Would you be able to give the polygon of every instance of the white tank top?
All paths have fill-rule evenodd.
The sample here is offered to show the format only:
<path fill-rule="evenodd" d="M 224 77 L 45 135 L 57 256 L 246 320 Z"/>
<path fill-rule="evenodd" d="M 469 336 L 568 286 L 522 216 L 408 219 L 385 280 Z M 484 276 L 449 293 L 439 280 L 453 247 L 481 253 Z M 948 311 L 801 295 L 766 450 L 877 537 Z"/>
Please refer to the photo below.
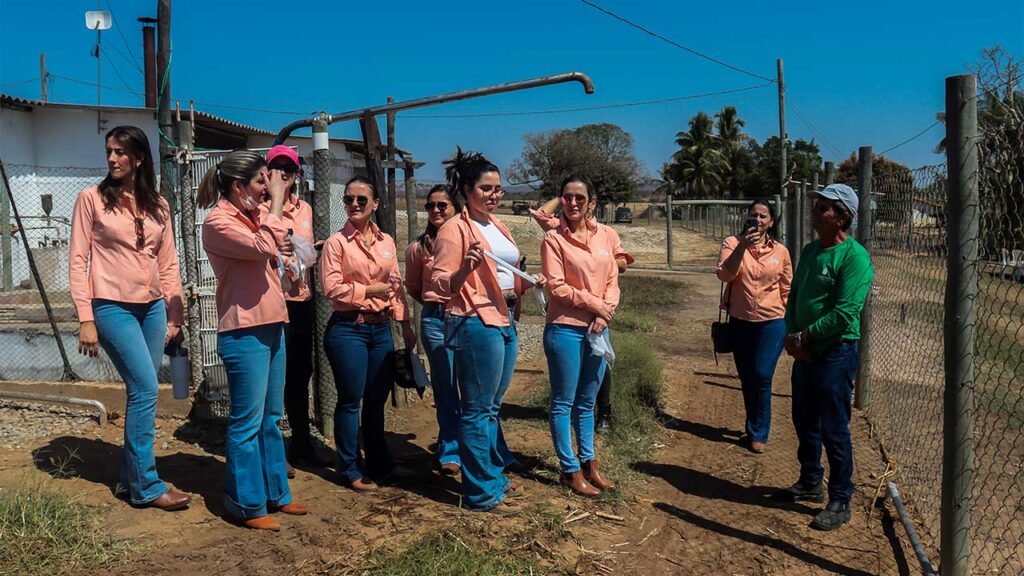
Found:
<path fill-rule="evenodd" d="M 483 223 L 473 220 L 473 222 L 481 232 L 491 248 L 491 252 L 501 260 L 506 262 L 514 267 L 518 266 L 518 262 L 520 254 L 518 248 L 492 223 Z M 503 291 L 515 288 L 515 275 L 498 265 L 497 270 L 498 283 Z"/>

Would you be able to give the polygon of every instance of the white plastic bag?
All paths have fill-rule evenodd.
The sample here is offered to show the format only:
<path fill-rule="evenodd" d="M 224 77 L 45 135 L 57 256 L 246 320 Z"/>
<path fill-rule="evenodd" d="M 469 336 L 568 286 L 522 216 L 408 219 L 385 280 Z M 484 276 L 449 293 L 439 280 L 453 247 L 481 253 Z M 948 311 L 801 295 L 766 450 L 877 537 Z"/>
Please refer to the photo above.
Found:
<path fill-rule="evenodd" d="M 606 329 L 600 333 L 587 332 L 587 339 L 593 354 L 604 358 L 610 366 L 614 364 L 615 354 L 611 344 L 609 331 Z"/>
<path fill-rule="evenodd" d="M 317 255 L 316 250 L 306 238 L 292 235 L 290 237 L 293 248 L 293 256 L 288 259 L 288 263 L 284 264 L 284 258 L 278 253 L 279 265 L 279 271 L 282 287 L 286 291 L 290 291 L 295 282 L 301 282 L 305 277 L 305 271 L 316 263 Z"/>

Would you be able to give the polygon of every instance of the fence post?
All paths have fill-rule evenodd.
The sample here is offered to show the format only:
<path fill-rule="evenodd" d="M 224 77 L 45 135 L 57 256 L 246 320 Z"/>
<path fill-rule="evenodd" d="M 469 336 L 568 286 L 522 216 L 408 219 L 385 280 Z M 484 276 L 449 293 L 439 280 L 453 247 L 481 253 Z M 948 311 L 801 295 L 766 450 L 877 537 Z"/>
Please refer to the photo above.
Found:
<path fill-rule="evenodd" d="M 834 183 L 835 173 L 835 168 L 834 163 L 830 161 L 826 161 L 824 165 L 824 185 L 826 186 L 830 185 Z"/>
<path fill-rule="evenodd" d="M 330 365 L 321 345 L 327 321 L 332 312 L 329 302 L 324 296 L 319 282 L 313 282 L 317 293 L 315 309 L 314 352 L 315 358 L 315 403 L 320 422 L 321 430 L 326 437 L 333 437 L 333 414 L 336 395 Z M 331 233 L 331 155 L 329 147 L 327 115 L 323 114 L 313 122 L 313 173 L 314 179 L 313 216 L 314 239 L 326 239 Z"/>
<path fill-rule="evenodd" d="M 672 219 L 672 198 L 671 193 L 666 195 L 666 229 L 667 237 L 666 241 L 667 251 L 667 264 L 669 269 L 671 269 L 673 264 Z"/>
<path fill-rule="evenodd" d="M 199 281 L 196 238 L 196 199 L 193 193 L 194 179 L 191 154 L 194 148 L 193 137 L 193 122 L 190 114 L 189 120 L 178 120 L 179 128 L 179 150 L 184 151 L 179 155 L 180 177 L 178 189 L 178 202 L 181 209 L 180 227 L 187 283 L 184 296 L 187 300 L 187 312 L 188 354 L 190 365 L 190 386 L 195 390 L 202 384 L 204 359 L 201 330 L 201 313 L 198 286 Z"/>
<path fill-rule="evenodd" d="M 649 203 L 647 212 L 648 220 L 648 225 L 651 226 L 653 225 L 653 214 L 654 204 Z"/>
<path fill-rule="evenodd" d="M 10 205 L 10 200 L 6 194 L 0 194 L 0 260 L 2 260 L 2 291 L 9 291 L 13 289 L 12 245 L 12 233 L 10 223 L 11 216 Z"/>
<path fill-rule="evenodd" d="M 408 233 L 407 239 L 410 244 L 418 234 L 418 208 L 416 204 L 416 197 L 415 164 L 411 157 L 403 157 L 404 163 L 403 169 Z M 421 313 L 421 305 L 415 299 L 411 299 L 412 303 L 412 312 L 411 322 L 418 333 L 419 330 L 419 320 Z M 422 338 L 417 338 L 417 353 L 423 353 Z"/>
<path fill-rule="evenodd" d="M 871 188 L 872 184 L 872 164 L 873 154 L 871 146 L 861 146 L 858 155 L 858 174 L 859 202 L 856 227 L 856 240 L 872 255 L 872 241 L 873 237 L 871 204 L 872 200 Z M 873 299 L 870 286 L 860 317 L 860 353 L 861 359 L 855 387 L 855 407 L 862 410 L 867 408 L 870 402 L 871 374 L 872 357 L 871 352 L 871 315 Z"/>
<path fill-rule="evenodd" d="M 810 223 L 810 208 L 813 204 L 805 194 L 803 201 L 803 208 L 801 212 L 801 218 L 803 234 L 801 241 L 801 248 L 813 240 L 814 233 Z M 819 175 L 816 170 L 812 177 L 811 191 L 818 192 L 819 187 Z"/>
<path fill-rule="evenodd" d="M 973 458 L 973 404 L 975 329 L 978 274 L 977 267 L 979 231 L 977 100 L 976 77 L 972 75 L 959 75 L 946 78 L 946 144 L 948 175 L 948 213 L 946 305 L 944 327 L 945 388 L 944 393 L 940 560 L 943 576 L 966 576 L 970 570 L 970 541 Z"/>

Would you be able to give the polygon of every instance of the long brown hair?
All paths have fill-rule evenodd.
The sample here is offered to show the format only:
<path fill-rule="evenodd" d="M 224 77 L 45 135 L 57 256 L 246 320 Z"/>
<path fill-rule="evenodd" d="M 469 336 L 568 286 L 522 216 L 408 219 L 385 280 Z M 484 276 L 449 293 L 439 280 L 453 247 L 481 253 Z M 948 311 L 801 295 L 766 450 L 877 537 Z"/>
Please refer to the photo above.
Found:
<path fill-rule="evenodd" d="M 256 152 L 248 150 L 235 150 L 226 155 L 217 165 L 208 169 L 199 186 L 197 198 L 197 206 L 204 209 L 214 206 L 220 196 L 227 198 L 230 194 L 232 181 L 239 181 L 245 183 L 255 177 L 266 164 L 264 156 Z"/>
<path fill-rule="evenodd" d="M 128 125 L 114 127 L 105 135 L 104 143 L 112 139 L 125 149 L 131 161 L 139 164 L 134 171 L 134 193 L 136 205 L 140 213 L 148 215 L 162 222 L 167 214 L 156 187 L 154 163 L 148 138 L 140 128 Z M 121 199 L 124 184 L 119 180 L 113 178 L 109 172 L 98 186 L 106 210 L 113 210 Z"/>

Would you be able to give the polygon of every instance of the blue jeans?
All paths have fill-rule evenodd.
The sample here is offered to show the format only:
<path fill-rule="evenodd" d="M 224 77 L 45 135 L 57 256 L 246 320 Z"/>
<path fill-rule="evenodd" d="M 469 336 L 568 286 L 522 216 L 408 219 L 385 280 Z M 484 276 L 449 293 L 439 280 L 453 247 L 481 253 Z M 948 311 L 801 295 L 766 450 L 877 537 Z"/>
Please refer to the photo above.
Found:
<path fill-rule="evenodd" d="M 269 506 L 280 507 L 293 501 L 288 484 L 283 438 L 278 424 L 283 414 L 283 396 L 285 373 L 284 323 L 275 323 L 218 333 L 218 352 L 226 369 L 230 399 L 230 414 L 227 427 L 226 452 L 225 503 L 228 513 L 240 518 L 253 518 L 267 515 Z"/>
<path fill-rule="evenodd" d="M 504 468 L 516 461 L 505 443 L 498 416 L 503 398 L 511 381 L 518 352 L 518 338 L 514 322 L 510 318 L 510 327 L 494 327 L 486 325 L 477 316 L 465 317 L 449 315 L 445 324 L 446 344 L 454 353 L 454 363 L 460 400 L 459 452 L 462 468 L 462 487 L 465 505 L 470 509 L 487 510 L 502 502 L 509 483 L 503 473 Z"/>
<path fill-rule="evenodd" d="M 124 448 L 121 455 L 120 481 L 123 488 L 127 488 L 131 503 L 138 505 L 145 504 L 161 496 L 170 489 L 157 476 L 154 451 L 156 405 L 158 396 L 158 370 L 162 356 L 167 329 L 166 308 L 163 299 L 147 303 L 127 303 L 96 299 L 92 304 L 99 342 L 115 367 L 125 384 L 127 396 L 124 431 Z"/>
<path fill-rule="evenodd" d="M 338 472 L 344 482 L 351 483 L 364 477 L 380 479 L 390 475 L 394 467 L 385 438 L 385 405 L 394 383 L 394 347 L 390 322 L 378 324 L 361 323 L 332 316 L 324 335 L 324 348 L 332 368 L 337 392 L 337 401 L 334 413 L 334 434 L 339 460 Z M 365 456 L 365 463 L 359 452 L 360 406 L 362 419 L 362 433 Z"/>
<path fill-rule="evenodd" d="M 825 473 L 821 463 L 821 451 L 824 444 L 830 469 L 828 489 L 830 501 L 849 502 L 853 492 L 852 476 L 853 458 L 850 428 L 852 390 L 860 359 L 859 342 L 844 342 L 815 355 L 812 363 L 794 361 L 792 376 L 792 409 L 794 425 L 798 439 L 797 456 L 801 466 L 800 481 L 805 486 L 817 485 Z"/>
<path fill-rule="evenodd" d="M 593 354 L 587 338 L 588 328 L 561 324 L 546 324 L 543 339 L 551 386 L 550 415 L 550 427 L 555 451 L 563 473 L 571 473 L 580 470 L 580 462 L 588 462 L 594 459 L 594 405 L 606 368 L 604 359 Z M 579 458 L 574 454 L 572 444 L 572 430 L 576 434 Z"/>
<path fill-rule="evenodd" d="M 781 354 L 785 333 L 785 323 L 783 319 L 779 319 L 760 322 L 752 322 L 731 318 L 730 323 L 733 340 L 733 354 L 742 389 L 745 411 L 745 433 L 753 441 L 764 443 L 768 441 L 771 421 L 771 409 L 772 383 L 778 360 Z"/>
<path fill-rule="evenodd" d="M 444 307 L 440 304 L 428 302 L 423 305 L 420 326 L 421 340 L 427 355 L 439 429 L 437 444 L 437 450 L 440 464 L 454 464 L 461 465 L 458 442 L 460 413 L 458 390 L 453 371 L 453 352 L 444 345 Z"/>

